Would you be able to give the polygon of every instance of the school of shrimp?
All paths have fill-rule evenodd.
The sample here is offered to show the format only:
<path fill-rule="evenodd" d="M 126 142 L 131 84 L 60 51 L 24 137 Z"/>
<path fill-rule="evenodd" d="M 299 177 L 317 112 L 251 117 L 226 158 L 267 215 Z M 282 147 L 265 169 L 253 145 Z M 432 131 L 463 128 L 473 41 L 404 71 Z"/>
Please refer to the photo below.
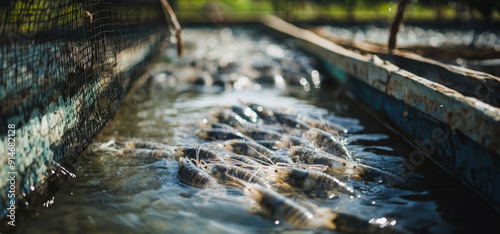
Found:
<path fill-rule="evenodd" d="M 185 147 L 133 139 L 111 141 L 101 145 L 99 149 L 109 148 L 110 153 L 136 157 L 148 157 L 174 159 L 180 162 L 177 175 L 179 182 L 202 190 L 213 191 L 219 196 L 225 196 L 226 188 L 238 189 L 241 193 L 241 198 L 253 204 L 248 212 L 257 212 L 299 228 L 319 230 L 333 230 L 345 233 L 402 232 L 393 226 L 396 221 L 376 225 L 352 215 L 340 213 L 331 209 L 319 207 L 306 199 L 337 199 L 341 200 L 364 199 L 361 192 L 348 185 L 347 181 L 374 181 L 395 186 L 404 185 L 405 181 L 403 177 L 358 162 L 347 148 L 347 142 L 344 137 L 349 132 L 343 127 L 324 119 L 293 112 L 289 109 L 273 109 L 254 103 L 240 101 L 240 105 L 222 106 L 214 109 L 204 118 L 198 121 L 195 134 L 204 141 L 199 147 Z"/>
<path fill-rule="evenodd" d="M 237 202 L 250 203 L 248 212 L 276 220 L 276 224 L 283 223 L 299 229 L 328 230 L 344 233 L 390 233 L 404 231 L 394 226 L 397 222 L 393 219 L 383 223 L 377 223 L 313 204 L 310 199 L 336 199 L 340 202 L 357 199 L 364 200 L 362 192 L 349 185 L 351 181 L 385 183 L 391 186 L 405 186 L 405 178 L 359 162 L 347 147 L 348 130 L 339 124 L 327 120 L 319 116 L 287 109 L 270 108 L 259 103 L 240 100 L 239 104 L 216 107 L 196 123 L 195 134 L 203 144 L 195 147 L 191 147 L 126 138 L 116 139 L 94 145 L 94 151 L 101 151 L 107 154 L 135 157 L 145 157 L 175 159 L 179 162 L 177 176 L 179 183 L 196 188 L 213 196 L 224 197 L 232 196 Z M 200 60 L 196 58 L 186 59 L 176 66 L 185 66 L 183 73 L 177 74 L 176 85 L 187 83 L 196 90 L 217 87 L 222 91 L 232 89 L 252 88 L 269 85 L 290 90 L 294 88 L 308 90 L 321 85 L 319 74 L 311 65 L 302 60 L 300 65 L 285 56 L 280 56 L 280 50 L 271 46 L 267 47 L 269 57 L 259 57 L 267 61 L 239 66 L 230 62 L 225 65 L 219 61 Z M 289 64 L 281 71 L 275 71 L 277 67 L 268 64 Z M 227 195 L 228 189 L 236 189 L 240 195 Z M 159 75 L 148 81 L 154 85 L 159 84 Z M 243 74 L 235 79 L 231 78 L 235 73 Z M 199 75 L 192 78 L 191 70 Z"/>

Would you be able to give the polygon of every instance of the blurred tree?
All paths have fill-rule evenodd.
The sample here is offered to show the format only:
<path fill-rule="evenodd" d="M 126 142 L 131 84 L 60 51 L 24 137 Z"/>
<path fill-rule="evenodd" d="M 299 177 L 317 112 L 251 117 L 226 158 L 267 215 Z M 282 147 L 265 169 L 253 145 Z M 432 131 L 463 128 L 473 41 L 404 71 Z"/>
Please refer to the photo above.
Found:
<path fill-rule="evenodd" d="M 272 0 L 272 4 L 274 13 L 279 16 L 282 17 L 286 18 L 285 19 L 290 17 L 289 14 L 287 4 L 288 1 L 284 0 Z"/>
<path fill-rule="evenodd" d="M 169 0 L 168 3 L 169 1 L 170 5 L 173 10 L 177 10 L 178 8 L 178 1 L 176 0 Z"/>
<path fill-rule="evenodd" d="M 222 3 L 223 2 L 210 0 L 204 3 L 202 8 L 206 18 L 215 25 L 219 26 L 223 23 L 225 19 L 224 14 L 224 8 L 228 7 Z"/>
<path fill-rule="evenodd" d="M 392 0 L 308 0 L 315 8 L 319 18 L 326 18 L 327 14 L 323 11 L 330 9 L 332 5 L 338 6 L 343 9 L 346 13 L 346 21 L 352 22 L 356 20 L 355 13 L 357 8 L 370 9 L 376 9 L 380 4 L 388 2 Z"/>
<path fill-rule="evenodd" d="M 353 0 L 339 0 L 335 2 L 338 2 L 345 9 L 346 15 L 346 19 L 348 22 L 352 22 L 355 21 L 354 9 L 356 5 L 357 1 Z"/>
<path fill-rule="evenodd" d="M 302 10 L 306 7 L 309 0 L 271 0 L 272 2 L 273 10 L 275 14 L 289 21 L 293 19 L 294 15 L 294 13 L 298 11 L 299 9 Z"/>
<path fill-rule="evenodd" d="M 500 14 L 500 1 L 498 0 L 458 0 L 462 2 L 463 2 L 464 5 L 468 7 L 472 10 L 477 10 L 481 15 L 486 23 L 487 24 L 491 23 L 491 18 L 494 10 L 497 10 Z"/>
<path fill-rule="evenodd" d="M 327 18 L 327 11 L 332 4 L 332 2 L 336 2 L 335 1 L 329 0 L 310 0 L 310 2 L 316 14 L 316 18 L 318 19 L 322 19 Z"/>
<path fill-rule="evenodd" d="M 444 17 L 443 10 L 449 6 L 449 0 L 419 0 L 419 2 L 422 6 L 430 8 L 433 8 L 435 12 L 435 19 L 436 21 L 440 21 L 444 19 Z"/>

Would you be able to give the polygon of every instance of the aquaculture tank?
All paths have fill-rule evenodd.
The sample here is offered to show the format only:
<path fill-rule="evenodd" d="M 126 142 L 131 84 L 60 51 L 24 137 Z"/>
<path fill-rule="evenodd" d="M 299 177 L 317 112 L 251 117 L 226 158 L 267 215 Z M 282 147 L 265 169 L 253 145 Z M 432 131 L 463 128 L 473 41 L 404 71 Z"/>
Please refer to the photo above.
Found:
<path fill-rule="evenodd" d="M 233 5 L 224 1 L 170 1 L 184 26 L 181 32 L 167 1 L 9 1 L 1 4 L 0 73 L 1 158 L 2 218 L 1 230 L 10 233 L 282 233 L 495 233 L 500 201 L 499 146 L 498 76 L 421 54 L 417 51 L 389 50 L 382 45 L 352 38 L 355 28 L 341 23 L 325 25 L 305 21 L 299 24 L 312 30 L 300 28 L 272 15 L 244 16 L 227 13 L 228 6 L 241 7 L 245 1 Z M 285 9 L 280 1 L 258 1 L 253 7 Z M 185 10 L 200 7 L 211 23 L 202 22 Z M 402 38 L 402 46 L 413 41 Z M 381 35 L 378 30 L 365 35 Z"/>

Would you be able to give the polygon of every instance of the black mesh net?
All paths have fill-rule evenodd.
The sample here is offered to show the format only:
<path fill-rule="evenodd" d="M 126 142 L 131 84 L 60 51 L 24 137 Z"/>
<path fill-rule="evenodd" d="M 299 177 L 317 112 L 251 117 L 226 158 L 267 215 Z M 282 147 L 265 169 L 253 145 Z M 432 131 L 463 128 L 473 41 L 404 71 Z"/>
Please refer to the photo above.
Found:
<path fill-rule="evenodd" d="M 2 217 L 6 214 L 12 194 L 10 181 L 15 181 L 15 196 L 21 200 L 32 191 L 48 176 L 54 165 L 72 162 L 75 158 L 114 115 L 120 103 L 133 82 L 144 72 L 144 65 L 159 49 L 168 34 L 165 17 L 160 1 L 134 0 L 19 0 L 17 1 L 1 1 L 0 6 L 0 139 L 0 180 Z"/>

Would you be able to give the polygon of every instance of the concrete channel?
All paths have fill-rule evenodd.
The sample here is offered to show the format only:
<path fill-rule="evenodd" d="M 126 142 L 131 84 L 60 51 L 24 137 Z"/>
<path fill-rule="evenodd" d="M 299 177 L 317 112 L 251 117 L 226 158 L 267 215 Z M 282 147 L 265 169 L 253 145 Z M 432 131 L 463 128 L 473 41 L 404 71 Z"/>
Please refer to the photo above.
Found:
<path fill-rule="evenodd" d="M 421 164 L 425 157 L 433 160 L 479 194 L 490 203 L 500 212 L 500 111 L 498 107 L 498 89 L 500 85 L 500 78 L 484 73 L 464 68 L 446 65 L 430 59 L 388 53 L 383 55 L 361 54 L 340 46 L 308 30 L 299 28 L 273 16 L 263 17 L 262 23 L 283 36 L 296 39 L 302 48 L 321 59 L 331 76 L 345 86 L 354 96 L 400 131 L 419 149 L 410 154 L 407 169 L 411 170 Z M 414 68 L 425 69 L 425 75 Z"/>

